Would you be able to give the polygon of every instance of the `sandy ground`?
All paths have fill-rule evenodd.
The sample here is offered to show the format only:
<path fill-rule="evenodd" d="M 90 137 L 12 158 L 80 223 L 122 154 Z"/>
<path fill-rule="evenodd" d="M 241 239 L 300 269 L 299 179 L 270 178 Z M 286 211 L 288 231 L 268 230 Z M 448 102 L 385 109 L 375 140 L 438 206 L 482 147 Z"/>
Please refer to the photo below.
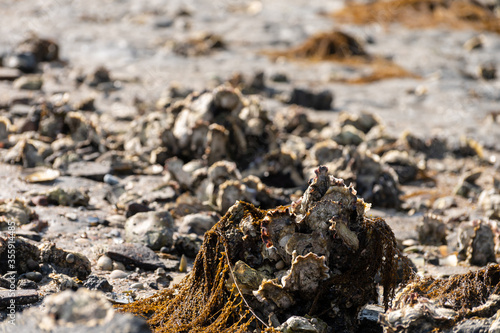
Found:
<path fill-rule="evenodd" d="M 445 27 L 412 30 L 397 24 L 388 25 L 374 24 L 364 26 L 340 25 L 325 14 L 343 7 L 344 1 L 265 1 L 205 1 L 73 0 L 3 0 L 0 4 L 0 53 L 7 52 L 32 32 L 58 42 L 66 66 L 46 65 L 45 71 L 49 78 L 44 85 L 44 93 L 71 92 L 74 100 L 94 94 L 88 87 L 82 86 L 75 90 L 74 79 L 79 74 L 88 74 L 102 64 L 109 69 L 113 78 L 126 84 L 119 91 L 96 95 L 96 107 L 101 114 L 118 112 L 116 105 L 128 105 L 136 98 L 153 103 L 172 84 L 197 90 L 209 88 L 237 72 L 250 76 L 262 70 L 267 77 L 282 72 L 290 79 L 289 83 L 269 83 L 275 88 L 287 93 L 297 86 L 317 90 L 330 89 L 335 96 L 333 111 L 310 111 L 311 116 L 334 122 L 340 111 L 357 114 L 366 111 L 379 115 L 390 134 L 397 136 L 407 130 L 426 138 L 436 136 L 455 142 L 463 135 L 476 140 L 490 150 L 494 158 L 500 150 L 500 124 L 491 120 L 491 112 L 500 112 L 500 79 L 488 81 L 476 78 L 477 66 L 491 63 L 498 67 L 500 63 L 500 35 L 470 30 L 451 30 Z M 263 51 L 284 49 L 299 44 L 315 33 L 339 28 L 358 38 L 369 53 L 389 58 L 409 71 L 418 75 L 420 79 L 392 79 L 367 84 L 353 85 L 335 82 L 335 77 L 355 75 L 359 69 L 330 62 L 308 62 L 283 59 L 271 60 Z M 71 248 L 89 256 L 94 264 L 98 254 L 91 243 L 113 228 L 89 229 L 63 218 L 65 213 L 74 212 L 75 208 L 60 208 L 56 211 L 37 206 L 40 217 L 49 221 L 49 228 L 44 237 L 49 240 L 57 240 L 58 246 Z M 228 48 L 203 56 L 186 58 L 171 51 L 171 44 L 202 32 L 214 33 L 221 36 Z M 59 177 L 58 186 L 89 188 L 95 211 L 79 211 L 80 216 L 98 216 L 102 218 L 114 213 L 111 205 L 101 204 L 109 185 L 79 178 Z M 20 167 L 0 164 L 0 199 L 19 197 L 28 190 L 45 189 L 46 185 L 30 185 L 21 180 L 23 171 Z M 422 216 L 387 210 L 374 209 L 372 214 L 386 218 L 400 240 L 416 237 L 415 225 Z M 484 48 L 468 51 L 463 48 L 464 41 L 483 34 Z M 13 98 L 9 82 L 0 82 L 0 105 Z M 466 267 L 450 268 L 429 267 L 423 270 L 428 273 L 446 274 L 465 271 Z M 442 190 L 451 191 L 459 176 L 450 179 L 443 175 L 439 179 Z M 284 105 L 273 99 L 263 99 L 262 103 L 272 111 L 283 109 Z M 498 175 L 499 161 L 493 158 L 493 165 L 483 178 Z M 452 163 L 458 171 L 465 166 L 464 162 L 443 160 L 439 163 Z M 74 242 L 84 230 L 89 241 Z M 463 202 L 462 212 L 475 208 L 472 203 Z M 129 285 L 116 285 L 116 291 L 128 290 Z M 181 10 L 189 12 L 190 16 L 178 15 Z M 18 92 L 19 96 L 36 93 Z"/>

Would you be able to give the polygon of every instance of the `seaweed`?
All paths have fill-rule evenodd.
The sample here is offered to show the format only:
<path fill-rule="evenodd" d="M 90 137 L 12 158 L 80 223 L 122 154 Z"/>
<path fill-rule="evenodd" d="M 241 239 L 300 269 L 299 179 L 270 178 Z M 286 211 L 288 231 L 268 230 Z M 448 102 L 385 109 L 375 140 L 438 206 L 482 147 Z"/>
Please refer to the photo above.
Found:
<path fill-rule="evenodd" d="M 410 28 L 420 28 L 440 26 L 444 26 L 456 29 L 462 29 L 469 28 L 481 31 L 488 31 L 500 33 L 500 20 L 491 7 L 484 5 L 477 1 L 467 0 L 393 0 L 389 1 L 376 1 L 368 3 L 349 2 L 346 7 L 336 12 L 332 15 L 338 23 L 370 24 L 373 23 L 384 25 L 395 22 L 398 22 Z"/>
<path fill-rule="evenodd" d="M 407 77 L 419 78 L 418 76 L 410 72 L 392 61 L 382 57 L 369 54 L 364 48 L 360 42 L 350 35 L 340 31 L 333 31 L 331 32 L 321 32 L 310 37 L 302 44 L 285 51 L 270 51 L 265 53 L 272 57 L 284 57 L 297 60 L 301 59 L 312 61 L 333 61 L 346 65 L 368 69 L 368 73 L 360 77 L 344 79 L 337 79 L 338 81 L 353 84 L 357 84 L 368 83 L 384 79 Z"/>
<path fill-rule="evenodd" d="M 480 307 L 485 305 L 491 295 L 500 295 L 500 265 L 496 264 L 492 264 L 475 271 L 470 271 L 464 274 L 459 274 L 446 278 L 435 278 L 431 277 L 419 279 L 412 282 L 399 292 L 394 301 L 395 308 L 401 308 L 405 306 L 411 306 L 426 298 L 428 303 L 430 301 L 437 305 L 452 309 L 458 312 L 455 322 L 465 318 L 470 318 L 476 316 Z"/>
<path fill-rule="evenodd" d="M 357 316 L 363 306 L 378 299 L 378 279 L 383 289 L 383 303 L 388 309 L 399 282 L 408 280 L 412 274 L 408 259 L 399 252 L 393 232 L 383 219 L 365 217 L 367 205 L 357 197 L 354 188 L 345 186 L 342 180 L 328 175 L 326 167 L 319 167 L 304 195 L 291 205 L 262 211 L 251 204 L 240 201 L 233 205 L 217 224 L 205 234 L 204 242 L 195 260 L 192 271 L 176 286 L 151 297 L 118 307 L 120 311 L 129 312 L 144 317 L 155 332 L 247 332 L 255 329 L 271 332 L 292 316 L 311 316 L 319 319 L 336 330 L 355 331 L 358 323 Z"/>

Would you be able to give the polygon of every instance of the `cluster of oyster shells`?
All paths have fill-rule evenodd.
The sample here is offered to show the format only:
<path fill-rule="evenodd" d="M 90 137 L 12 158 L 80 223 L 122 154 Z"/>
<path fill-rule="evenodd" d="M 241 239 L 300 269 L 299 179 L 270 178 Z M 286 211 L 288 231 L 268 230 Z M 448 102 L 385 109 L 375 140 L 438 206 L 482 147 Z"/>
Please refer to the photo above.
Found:
<path fill-rule="evenodd" d="M 319 316 L 318 312 L 324 311 L 319 318 L 338 328 L 351 329 L 357 325 L 350 320 L 364 305 L 371 301 L 377 301 L 377 287 L 376 276 L 379 272 L 384 253 L 375 253 L 373 246 L 376 241 L 380 244 L 385 241 L 375 238 L 366 223 L 365 213 L 369 207 L 362 199 L 358 198 L 353 187 L 345 185 L 343 180 L 329 175 L 327 167 L 321 166 L 315 170 L 315 174 L 303 196 L 288 206 L 282 206 L 264 211 L 256 209 L 253 205 L 239 201 L 230 208 L 223 220 L 230 221 L 233 227 L 223 231 L 228 239 L 230 257 L 233 265 L 232 277 L 229 281 L 228 288 L 234 283 L 250 304 L 267 318 L 277 324 L 285 321 L 292 315 L 303 316 L 307 314 Z M 349 273 L 352 269 L 357 269 L 354 261 L 364 262 L 369 256 L 373 256 L 372 268 L 366 267 L 361 287 L 357 287 L 357 281 L 351 281 Z M 394 246 L 391 242 L 386 246 Z"/>

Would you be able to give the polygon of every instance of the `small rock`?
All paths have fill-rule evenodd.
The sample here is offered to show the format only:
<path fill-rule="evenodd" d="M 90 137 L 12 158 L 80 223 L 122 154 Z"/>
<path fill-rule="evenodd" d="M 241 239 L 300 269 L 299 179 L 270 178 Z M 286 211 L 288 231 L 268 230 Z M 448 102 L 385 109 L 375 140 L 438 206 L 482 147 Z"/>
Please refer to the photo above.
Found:
<path fill-rule="evenodd" d="M 13 81 L 18 78 L 22 75 L 21 71 L 15 68 L 12 68 L 0 67 L 0 81 Z"/>
<path fill-rule="evenodd" d="M 191 214 L 184 216 L 178 230 L 182 234 L 186 234 L 195 233 L 199 235 L 203 235 L 204 233 L 212 228 L 218 220 L 217 214 L 211 213 L 201 213 Z"/>
<path fill-rule="evenodd" d="M 202 239 L 193 234 L 186 236 L 178 236 L 175 242 L 175 249 L 179 255 L 180 254 L 185 255 L 191 258 L 195 258 L 200 248 L 202 243 Z"/>
<path fill-rule="evenodd" d="M 487 218 L 493 219 L 500 220 L 500 194 L 494 193 L 494 191 L 483 191 L 480 195 L 478 201 L 478 205 L 484 213 Z"/>
<path fill-rule="evenodd" d="M 470 51 L 482 48 L 484 44 L 484 39 L 485 39 L 484 35 L 477 35 L 479 36 L 475 36 L 465 42 L 463 46 L 465 50 Z"/>
<path fill-rule="evenodd" d="M 78 215 L 75 213 L 66 213 L 65 215 L 68 220 L 73 221 L 77 221 L 78 219 Z"/>
<path fill-rule="evenodd" d="M 480 65 L 478 68 L 478 73 L 479 77 L 485 80 L 495 80 L 497 77 L 497 73 L 496 66 L 493 64 L 483 64 L 485 65 Z"/>
<path fill-rule="evenodd" d="M 152 212 L 148 212 L 138 213 L 128 219 L 125 225 L 125 237 L 128 242 L 133 243 L 142 243 L 154 250 L 158 250 L 164 246 L 169 246 L 173 245 L 173 233 L 174 223 L 171 214 L 167 211 L 158 212 L 154 211 Z"/>
<path fill-rule="evenodd" d="M 73 253 L 69 253 L 66 257 L 66 261 L 71 264 L 72 263 L 74 263 L 75 259 L 75 257 Z"/>
<path fill-rule="evenodd" d="M 312 108 L 318 110 L 329 110 L 332 108 L 333 98 L 333 94 L 327 90 L 316 93 L 303 89 L 298 88 L 294 88 L 290 98 L 287 104 L 295 104 L 306 107 Z"/>
<path fill-rule="evenodd" d="M 102 270 L 109 271 L 111 271 L 113 268 L 113 261 L 108 257 L 104 255 L 100 257 L 97 262 L 97 267 Z"/>
<path fill-rule="evenodd" d="M 42 88 L 43 82 L 41 76 L 35 75 L 31 76 L 23 76 L 17 79 L 13 82 L 13 87 L 17 89 L 26 90 L 39 90 Z"/>
<path fill-rule="evenodd" d="M 164 268 L 160 267 L 161 268 L 157 268 L 155 272 L 158 276 L 165 276 L 166 274 L 166 272 Z"/>
<path fill-rule="evenodd" d="M 457 205 L 455 198 L 452 196 L 446 196 L 448 197 L 444 197 L 436 199 L 433 204 L 432 208 L 435 209 L 443 211 L 450 208 L 458 206 Z"/>
<path fill-rule="evenodd" d="M 41 281 L 43 277 L 41 273 L 37 272 L 29 272 L 25 274 L 25 275 L 27 279 L 35 282 L 39 282 Z"/>
<path fill-rule="evenodd" d="M 35 71 L 37 67 L 38 63 L 35 55 L 31 52 L 20 52 L 15 54 L 11 54 L 6 57 L 3 62 L 5 67 L 18 69 L 26 73 L 31 73 Z"/>
<path fill-rule="evenodd" d="M 110 174 L 105 174 L 103 180 L 106 183 L 113 186 L 114 185 L 116 185 L 120 183 L 120 179 Z"/>
<path fill-rule="evenodd" d="M 141 283 L 135 283 L 131 285 L 130 288 L 132 289 L 136 289 L 141 290 L 145 289 L 144 285 Z"/>
<path fill-rule="evenodd" d="M 125 270 L 125 266 L 124 264 L 120 262 L 114 261 L 113 264 L 113 270 Z"/>
<path fill-rule="evenodd" d="M 314 318 L 308 319 L 303 317 L 297 316 L 292 316 L 284 323 L 277 329 L 285 333 L 321 333 L 326 332 L 326 324 L 316 319 L 319 323 L 317 325 L 313 325 L 312 320 L 313 322 Z"/>
<path fill-rule="evenodd" d="M 5 308 L 11 304 L 11 300 L 13 299 L 16 305 L 22 305 L 31 304 L 37 302 L 39 298 L 37 291 L 32 289 L 26 290 L 0 290 L 0 308 Z"/>
<path fill-rule="evenodd" d="M 123 244 L 117 244 L 110 246 L 106 253 L 106 255 L 112 259 L 123 263 L 127 265 L 133 265 L 137 267 L 143 268 L 147 270 L 153 270 L 161 267 L 165 268 L 165 266 L 156 253 L 149 248 L 143 245 L 137 244 L 129 244 L 125 243 Z"/>
<path fill-rule="evenodd" d="M 145 204 L 138 203 L 134 202 L 131 203 L 127 205 L 126 213 L 126 217 L 128 218 L 133 216 L 138 213 L 142 213 L 151 211 L 151 208 L 150 208 Z"/>
<path fill-rule="evenodd" d="M 121 270 L 113 270 L 110 275 L 109 277 L 112 279 L 120 279 L 127 278 L 129 274 Z"/>
<path fill-rule="evenodd" d="M 47 263 L 51 264 L 55 268 L 57 272 L 63 273 L 71 276 L 75 276 L 81 280 L 84 280 L 91 272 L 91 264 L 88 258 L 84 255 L 76 252 L 70 252 L 57 248 L 53 242 L 48 244 L 44 244 L 40 246 L 40 257 L 43 263 Z M 67 262 L 66 257 L 71 253 L 74 255 L 74 261 L 71 263 Z"/>
<path fill-rule="evenodd" d="M 113 288 L 113 286 L 109 284 L 109 283 L 104 277 L 100 277 L 95 275 L 90 275 L 84 283 L 83 285 L 90 290 L 97 290 L 105 292 L 112 292 Z"/>
<path fill-rule="evenodd" d="M 124 216 L 120 215 L 113 215 L 106 217 L 106 219 L 105 219 L 110 227 L 114 227 L 123 228 L 126 221 L 126 219 Z"/>
<path fill-rule="evenodd" d="M 20 279 L 18 282 L 18 289 L 38 289 L 36 282 L 26 279 Z"/>
<path fill-rule="evenodd" d="M 59 273 L 52 273 L 48 275 L 52 280 L 52 281 L 56 286 L 59 292 L 60 291 L 61 291 L 69 289 L 73 290 L 77 290 L 79 287 L 76 280 L 73 278 L 65 274 Z"/>
<path fill-rule="evenodd" d="M 274 82 L 280 82 L 284 83 L 289 82 L 289 80 L 286 74 L 282 73 L 275 73 L 270 76 L 270 80 Z"/>
<path fill-rule="evenodd" d="M 446 242 L 447 231 L 446 224 L 436 215 L 429 214 L 424 217 L 422 222 L 418 224 L 417 229 L 419 241 L 421 244 L 428 245 L 434 245 L 439 246 L 447 243 Z"/>

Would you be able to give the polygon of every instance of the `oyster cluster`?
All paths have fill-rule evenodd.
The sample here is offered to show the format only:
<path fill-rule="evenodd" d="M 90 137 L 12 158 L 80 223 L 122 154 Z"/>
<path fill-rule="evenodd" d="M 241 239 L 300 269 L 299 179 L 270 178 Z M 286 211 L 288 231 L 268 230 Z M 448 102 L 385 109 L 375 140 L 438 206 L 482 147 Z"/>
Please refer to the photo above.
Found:
<path fill-rule="evenodd" d="M 353 186 L 346 186 L 343 180 L 329 175 L 327 167 L 321 166 L 315 170 L 315 174 L 303 196 L 289 205 L 266 210 L 257 209 L 254 205 L 240 201 L 230 207 L 224 216 L 205 236 L 205 240 L 195 261 L 192 273 L 182 282 L 179 294 L 173 299 L 169 298 L 156 310 L 147 308 L 147 299 L 123 308 L 138 313 L 150 311 L 150 324 L 156 328 L 173 327 L 204 327 L 209 331 L 213 328 L 210 323 L 191 316 L 199 310 L 210 311 L 210 316 L 219 316 L 217 322 L 231 319 L 223 318 L 233 306 L 232 300 L 214 307 L 216 299 L 236 297 L 242 299 L 254 315 L 249 321 L 271 322 L 273 327 L 279 326 L 293 316 L 313 316 L 315 323 L 324 323 L 325 332 L 331 329 L 346 331 L 354 331 L 358 324 L 356 317 L 362 307 L 369 302 L 377 302 L 379 284 L 384 288 L 383 300 L 387 307 L 398 283 L 398 264 L 403 268 L 402 279 L 407 280 L 412 273 L 408 262 L 398 251 L 394 235 L 383 219 L 369 219 L 364 215 L 369 206 L 357 196 Z M 222 290 L 211 286 L 223 285 Z M 237 312 L 246 309 L 232 309 Z"/>

